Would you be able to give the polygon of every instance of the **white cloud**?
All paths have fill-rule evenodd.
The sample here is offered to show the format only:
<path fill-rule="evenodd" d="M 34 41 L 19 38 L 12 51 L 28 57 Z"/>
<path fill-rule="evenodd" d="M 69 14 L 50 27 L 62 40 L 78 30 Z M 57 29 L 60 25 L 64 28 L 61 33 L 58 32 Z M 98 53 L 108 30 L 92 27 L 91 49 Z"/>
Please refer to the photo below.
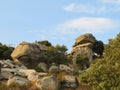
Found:
<path fill-rule="evenodd" d="M 62 31 L 60 32 L 67 33 L 78 33 L 76 32 L 87 33 L 85 32 L 93 33 L 106 32 L 108 30 L 118 27 L 116 21 L 113 20 L 108 18 L 93 18 L 89 17 L 91 18 L 87 17 L 82 17 L 84 18 L 80 18 L 69 21 L 62 24 L 58 25 L 58 29 Z"/>
<path fill-rule="evenodd" d="M 72 3 L 64 7 L 64 10 L 74 12 L 87 13 L 95 13 L 97 10 L 98 12 L 97 8 L 91 5 L 87 4 L 78 4 Z"/>
<path fill-rule="evenodd" d="M 94 14 L 100 14 L 107 13 L 111 12 L 109 13 L 114 12 L 119 12 L 120 10 L 120 0 L 96 0 L 99 1 L 95 3 L 99 3 L 99 5 L 95 5 L 91 3 L 87 4 L 88 3 L 84 4 L 80 4 L 72 3 L 64 7 L 64 11 L 65 10 L 69 12 L 85 13 Z"/>
<path fill-rule="evenodd" d="M 67 11 L 73 11 L 74 7 L 75 7 L 75 3 L 72 3 L 67 6 L 63 8 Z"/>

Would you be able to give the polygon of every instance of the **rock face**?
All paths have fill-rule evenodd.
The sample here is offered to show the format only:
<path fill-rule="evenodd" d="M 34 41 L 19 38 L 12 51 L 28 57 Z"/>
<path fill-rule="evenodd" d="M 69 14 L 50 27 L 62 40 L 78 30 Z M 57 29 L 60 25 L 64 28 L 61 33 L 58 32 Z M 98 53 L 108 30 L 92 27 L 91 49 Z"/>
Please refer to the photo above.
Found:
<path fill-rule="evenodd" d="M 76 59 L 77 55 L 86 55 L 88 57 L 89 61 L 89 63 L 92 63 L 93 58 L 93 54 L 92 47 L 93 43 L 97 41 L 96 40 L 95 37 L 91 34 L 87 33 L 87 34 L 82 35 L 77 38 L 74 45 L 72 50 L 70 54 L 72 56 L 73 60 L 73 64 L 75 65 L 76 63 Z"/>
<path fill-rule="evenodd" d="M 12 53 L 11 56 L 12 57 L 14 61 L 19 61 L 25 64 L 28 64 L 29 62 L 33 63 L 31 62 L 34 61 L 34 63 L 39 60 L 41 60 L 39 59 L 43 56 L 43 52 L 47 50 L 47 47 L 44 45 L 39 44 L 35 43 L 21 42 L 15 49 Z"/>

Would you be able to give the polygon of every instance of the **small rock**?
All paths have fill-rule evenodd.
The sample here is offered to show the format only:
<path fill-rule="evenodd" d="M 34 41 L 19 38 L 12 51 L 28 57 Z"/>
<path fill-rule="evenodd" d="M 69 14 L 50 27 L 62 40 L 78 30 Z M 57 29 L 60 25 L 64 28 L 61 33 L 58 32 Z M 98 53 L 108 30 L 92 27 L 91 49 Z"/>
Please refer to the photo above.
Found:
<path fill-rule="evenodd" d="M 43 62 L 42 62 L 38 64 L 38 67 L 42 69 L 44 69 L 42 70 L 46 72 L 47 70 L 47 64 Z"/>
<path fill-rule="evenodd" d="M 59 71 L 62 72 L 60 71 L 64 71 L 68 73 L 72 73 L 74 70 L 74 69 L 69 67 L 69 66 L 62 64 L 59 66 Z"/>

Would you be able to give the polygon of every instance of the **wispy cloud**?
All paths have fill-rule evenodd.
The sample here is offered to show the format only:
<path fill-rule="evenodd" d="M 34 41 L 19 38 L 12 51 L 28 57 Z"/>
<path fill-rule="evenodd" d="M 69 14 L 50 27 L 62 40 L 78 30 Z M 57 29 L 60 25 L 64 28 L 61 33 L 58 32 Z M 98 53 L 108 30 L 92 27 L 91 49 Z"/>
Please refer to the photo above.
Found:
<path fill-rule="evenodd" d="M 77 3 L 79 4 L 74 3 L 68 4 L 68 5 L 64 7 L 64 11 L 65 10 L 69 12 L 85 13 L 94 14 L 98 14 L 112 12 L 119 12 L 120 10 L 120 0 L 96 0 L 96 3 L 99 3 L 99 5 L 95 5 L 91 3 L 87 4 L 89 3 L 83 3 L 85 4 L 80 3 L 82 4 Z"/>
<path fill-rule="evenodd" d="M 82 4 L 81 4 L 72 3 L 64 7 L 64 10 L 72 12 L 87 13 L 95 13 L 96 9 L 94 6 L 87 4 L 86 5 Z"/>
<path fill-rule="evenodd" d="M 95 33 L 106 32 L 106 31 L 111 29 L 116 28 L 118 27 L 117 22 L 111 19 L 107 18 L 93 18 L 89 17 L 91 18 L 87 17 L 82 17 L 84 18 L 80 18 L 68 21 L 62 24 L 61 24 L 58 26 L 59 30 L 60 30 L 65 33 L 66 31 L 66 33 L 70 32 L 73 33 L 74 32 L 75 33 L 80 32 L 84 33 L 88 32 Z"/>

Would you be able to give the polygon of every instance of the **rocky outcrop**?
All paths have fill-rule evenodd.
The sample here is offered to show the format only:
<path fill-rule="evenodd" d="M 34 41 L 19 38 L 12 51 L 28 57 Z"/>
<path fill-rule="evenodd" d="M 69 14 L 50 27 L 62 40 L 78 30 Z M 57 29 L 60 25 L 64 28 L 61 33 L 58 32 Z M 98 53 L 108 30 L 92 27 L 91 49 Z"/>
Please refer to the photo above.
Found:
<path fill-rule="evenodd" d="M 77 86 L 76 77 L 72 76 L 72 74 L 74 70 L 70 67 L 66 65 L 62 64 L 57 66 L 58 65 L 53 65 L 49 68 L 48 73 L 41 72 L 37 72 L 33 69 L 29 69 L 23 65 L 23 64 L 19 62 L 15 62 L 11 60 L 0 60 L 0 66 L 1 64 L 0 73 L 0 82 L 4 81 L 5 82 L 6 80 L 6 84 L 8 87 L 13 85 L 16 84 L 22 86 L 30 84 L 32 82 L 35 86 L 37 88 L 41 90 L 58 90 L 60 88 L 65 88 L 63 87 L 72 88 L 76 88 Z M 62 72 L 63 72 L 63 71 L 67 73 L 60 75 L 60 77 L 59 79 L 59 75 L 56 74 L 58 74 Z"/>
<path fill-rule="evenodd" d="M 14 50 L 11 55 L 11 57 L 12 57 L 14 61 L 19 61 L 27 65 L 28 64 L 31 62 L 30 66 L 31 65 L 33 64 L 33 60 L 35 64 L 35 61 L 38 65 L 38 63 L 41 58 L 42 56 L 43 58 L 44 52 L 45 51 L 47 50 L 47 47 L 44 45 L 39 44 L 35 43 L 21 42 Z"/>
<path fill-rule="evenodd" d="M 87 34 L 82 35 L 77 38 L 74 45 L 73 44 L 73 48 L 70 54 L 71 55 L 73 60 L 73 64 L 76 65 L 76 59 L 77 55 L 86 55 L 88 57 L 89 61 L 89 63 L 92 63 L 93 59 L 93 54 L 92 47 L 94 42 L 96 42 L 96 41 L 95 37 L 91 34 L 87 33 Z"/>

